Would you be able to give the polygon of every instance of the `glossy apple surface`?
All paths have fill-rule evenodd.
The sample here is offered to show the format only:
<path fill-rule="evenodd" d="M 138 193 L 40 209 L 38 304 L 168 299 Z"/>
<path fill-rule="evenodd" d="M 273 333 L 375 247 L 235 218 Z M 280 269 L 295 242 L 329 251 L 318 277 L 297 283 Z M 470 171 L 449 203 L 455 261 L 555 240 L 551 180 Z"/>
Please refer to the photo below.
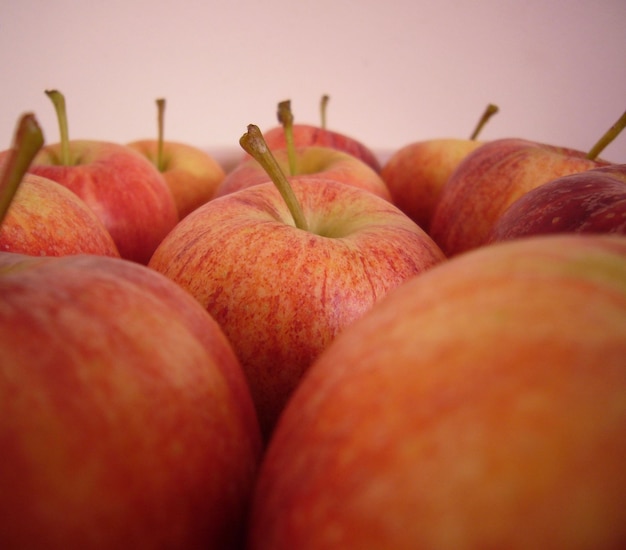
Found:
<path fill-rule="evenodd" d="M 494 242 L 542 234 L 570 232 L 587 233 L 617 233 L 626 234 L 626 164 L 615 164 L 559 178 L 533 189 L 512 203 L 497 221 L 492 230 L 488 242 Z"/>
<path fill-rule="evenodd" d="M 389 202 L 361 189 L 312 176 L 292 183 L 309 225 L 309 231 L 296 228 L 289 210 L 273 183 L 260 184 L 213 200 L 183 219 L 158 247 L 148 265 L 171 279 L 192 294 L 218 322 L 235 348 L 247 375 L 264 434 L 267 438 L 285 402 L 310 364 L 341 330 L 358 318 L 392 288 L 444 260 L 443 254 L 425 232 Z"/>
<path fill-rule="evenodd" d="M 191 296 L 164 277 L 135 262 L 87 255 L 58 258 L 35 258 L 9 253 L 0 253 L 0 421 L 0 548 L 230 548 L 241 541 L 250 493 L 260 455 L 260 432 L 241 366 L 218 326 Z"/>
<path fill-rule="evenodd" d="M 264 459 L 255 492 L 248 547 L 252 550 L 299 548 L 619 548 L 626 539 L 626 320 L 626 236 L 567 235 L 520 240 L 485 247 L 448 260 L 391 292 L 365 316 L 343 332 L 311 367 L 284 410 Z"/>
<path fill-rule="evenodd" d="M 429 233 L 449 257 L 485 244 L 491 230 L 506 208 L 525 193 L 555 178 L 595 168 L 608 163 L 598 160 L 587 159 L 585 152 L 514 138 L 506 138 L 487 142 L 466 156 L 450 176 L 443 188 L 431 222 Z"/>

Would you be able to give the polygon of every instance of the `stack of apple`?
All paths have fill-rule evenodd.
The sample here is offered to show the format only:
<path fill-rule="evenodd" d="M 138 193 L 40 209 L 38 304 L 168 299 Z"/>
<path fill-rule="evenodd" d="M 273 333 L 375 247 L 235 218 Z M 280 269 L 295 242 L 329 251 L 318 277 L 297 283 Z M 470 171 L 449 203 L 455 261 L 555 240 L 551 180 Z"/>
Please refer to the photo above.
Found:
<path fill-rule="evenodd" d="M 497 109 L 491 105 L 469 140 L 431 140 L 401 148 L 383 165 L 362 142 L 319 125 L 294 125 L 289 101 L 278 103 L 279 125 L 264 134 L 251 123 L 239 143 L 246 153 L 228 173 L 194 146 L 163 141 L 163 100 L 157 100 L 159 137 L 122 144 L 68 140 L 63 97 L 51 91 L 60 118 L 61 142 L 46 147 L 33 116 L 25 116 L 12 148 L 0 155 L 1 252 L 0 257 L 0 547 L 88 548 L 121 546 L 246 548 L 600 548 L 619 547 L 626 538 L 626 241 L 624 230 L 623 166 L 597 158 L 615 130 L 588 153 L 517 139 L 477 141 L 478 130 Z M 572 189 L 575 176 L 584 183 L 577 193 L 559 191 L 558 211 L 546 207 L 552 184 Z"/>

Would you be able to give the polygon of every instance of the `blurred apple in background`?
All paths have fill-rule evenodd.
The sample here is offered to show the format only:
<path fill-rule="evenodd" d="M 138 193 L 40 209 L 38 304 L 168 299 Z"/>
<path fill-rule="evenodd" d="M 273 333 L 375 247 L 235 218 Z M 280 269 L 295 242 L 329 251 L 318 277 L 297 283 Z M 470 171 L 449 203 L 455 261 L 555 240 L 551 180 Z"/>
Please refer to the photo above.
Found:
<path fill-rule="evenodd" d="M 561 147 L 520 139 L 509 138 L 494 140 L 483 145 L 469 154 L 451 175 L 443 189 L 432 219 L 429 233 L 449 257 L 485 244 L 497 220 L 512 203 L 530 190 L 559 177 L 581 172 L 610 164 L 598 158 L 599 153 L 620 133 L 626 123 L 626 112 L 601 138 L 588 153 Z"/>
<path fill-rule="evenodd" d="M 26 173 L 33 159 L 44 143 L 43 134 L 34 114 L 28 113 L 19 117 L 11 149 L 7 150 L 4 159 L 0 164 L 0 251 L 40 256 L 57 256 L 83 253 L 119 257 L 119 252 L 110 234 L 95 214 L 82 200 L 69 190 L 52 180 Z"/>
<path fill-rule="evenodd" d="M 173 196 L 177 209 L 179 219 L 183 218 L 190 212 L 213 197 L 218 186 L 225 176 L 225 172 L 221 165 L 207 152 L 195 146 L 186 143 L 164 140 L 164 121 L 165 99 L 156 99 L 158 112 L 158 134 L 157 139 L 146 139 L 133 141 L 127 145 L 138 151 L 149 159 L 162 174 Z"/>
<path fill-rule="evenodd" d="M 621 548 L 626 535 L 626 236 L 559 235 L 494 244 L 456 257 L 399 286 L 339 336 L 308 370 L 282 415 L 266 453 L 256 487 L 250 526 L 249 549 L 387 548 L 400 549 L 431 548 Z"/>
<path fill-rule="evenodd" d="M 410 143 L 393 152 L 382 167 L 381 176 L 388 188 L 394 203 L 424 229 L 428 231 L 433 213 L 444 185 L 458 164 L 472 151 L 485 142 L 477 140 L 480 132 L 491 117 L 498 112 L 498 106 L 489 103 L 469 139 L 451 138 L 432 139 Z"/>
<path fill-rule="evenodd" d="M 190 295 L 161 275 L 137 263 L 114 258 L 81 255 L 58 258 L 40 258 L 0 252 L 0 442 L 0 548 L 238 548 L 244 535 L 246 515 L 261 451 L 260 430 L 240 363 L 218 325 Z"/>
<path fill-rule="evenodd" d="M 391 203 L 369 192 L 315 175 L 299 178 L 291 186 L 264 142 L 258 127 L 250 125 L 241 140 L 242 146 L 268 170 L 273 182 L 257 185 L 217 198 L 197 209 L 175 227 L 157 249 L 148 265 L 173 280 L 197 299 L 219 323 L 237 352 L 247 376 L 266 440 L 270 437 L 275 422 L 289 396 L 310 364 L 338 333 L 360 316 L 392 288 L 444 260 L 443 254 L 426 233 Z"/>
<path fill-rule="evenodd" d="M 542 234 L 570 232 L 587 233 L 619 233 L 626 234 L 626 164 L 614 164 L 555 179 L 528 192 L 511 204 L 499 218 L 495 224 L 488 239 L 488 243 Z"/>

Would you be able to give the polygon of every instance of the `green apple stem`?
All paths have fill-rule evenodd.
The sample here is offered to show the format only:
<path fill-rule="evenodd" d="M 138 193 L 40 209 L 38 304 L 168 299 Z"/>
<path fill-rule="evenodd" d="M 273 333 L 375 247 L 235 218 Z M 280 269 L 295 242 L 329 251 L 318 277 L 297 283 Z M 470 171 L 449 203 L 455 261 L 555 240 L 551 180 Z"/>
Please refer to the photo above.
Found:
<path fill-rule="evenodd" d="M 476 140 L 482 130 L 486 124 L 491 118 L 494 115 L 499 111 L 499 107 L 497 105 L 489 103 L 486 108 L 473 131 L 470 137 L 470 140 Z"/>
<path fill-rule="evenodd" d="M 247 132 L 241 137 L 239 142 L 243 149 L 260 163 L 272 180 L 283 198 L 294 220 L 296 227 L 303 230 L 308 230 L 308 224 L 297 199 L 290 184 L 275 158 L 267 146 L 267 144 L 258 126 L 251 124 L 247 128 Z"/>
<path fill-rule="evenodd" d="M 165 168 L 165 164 L 163 151 L 164 147 L 164 116 L 166 101 L 163 97 L 156 99 L 157 111 L 157 157 L 156 164 L 157 168 L 160 172 L 164 172 Z"/>
<path fill-rule="evenodd" d="M 291 176 L 296 175 L 297 171 L 297 167 L 296 154 L 293 133 L 293 117 L 290 100 L 280 101 L 278 105 L 277 117 L 279 122 L 283 126 L 285 135 L 290 173 Z"/>
<path fill-rule="evenodd" d="M 61 150 L 61 161 L 63 165 L 68 166 L 71 164 L 70 150 L 68 126 L 67 113 L 65 99 L 62 93 L 57 90 L 46 90 L 45 93 L 51 100 L 54 106 L 56 113 L 59 126 Z"/>
<path fill-rule="evenodd" d="M 626 110 L 621 116 L 605 133 L 590 150 L 587 154 L 586 157 L 591 160 L 595 160 L 601 153 L 622 131 L 626 125 Z"/>
<path fill-rule="evenodd" d="M 327 125 L 327 108 L 330 97 L 326 94 L 324 94 L 321 99 L 320 104 L 320 117 L 321 121 L 320 124 L 322 129 L 326 129 Z"/>
<path fill-rule="evenodd" d="M 6 162 L 0 175 L 0 225 L 4 219 L 17 190 L 24 176 L 27 172 L 34 158 L 44 144 L 44 139 L 42 131 L 33 113 L 26 113 L 20 117 L 16 128 L 12 146 L 6 158 Z"/>

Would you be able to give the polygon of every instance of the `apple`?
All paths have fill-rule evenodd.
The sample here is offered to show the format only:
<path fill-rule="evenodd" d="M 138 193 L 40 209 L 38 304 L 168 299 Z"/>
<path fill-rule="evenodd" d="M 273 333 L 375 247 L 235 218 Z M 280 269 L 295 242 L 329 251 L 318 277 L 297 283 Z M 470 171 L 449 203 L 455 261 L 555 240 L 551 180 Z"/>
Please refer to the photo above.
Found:
<path fill-rule="evenodd" d="M 378 173 L 381 169 L 381 164 L 375 153 L 361 141 L 354 137 L 328 128 L 325 123 L 326 119 L 325 109 L 329 96 L 323 96 L 321 104 L 322 108 L 321 125 L 294 123 L 290 99 L 279 102 L 277 112 L 280 125 L 271 128 L 264 132 L 264 138 L 269 148 L 273 151 L 291 146 L 298 147 L 314 145 L 334 148 L 355 156 L 367 164 Z"/>
<path fill-rule="evenodd" d="M 237 548 L 242 541 L 251 492 L 262 450 L 259 426 L 241 366 L 219 326 L 191 296 L 166 278 L 140 264 L 122 259 L 89 255 L 41 258 L 0 252 L 0 445 L 0 548 Z"/>
<path fill-rule="evenodd" d="M 247 549 L 387 548 L 400 549 L 429 548 L 622 548 L 626 534 L 626 237 L 619 235 L 555 235 L 499 243 L 462 254 L 399 286 L 335 339 L 310 368 L 283 412 L 265 455 L 255 488 Z"/>
<path fill-rule="evenodd" d="M 165 104 L 165 100 L 161 98 L 156 99 L 158 111 L 158 139 L 144 139 L 136 140 L 127 144 L 148 158 L 158 169 L 162 174 L 174 198 L 179 219 L 183 218 L 190 212 L 202 204 L 212 199 L 218 186 L 225 176 L 225 172 L 221 165 L 206 151 L 190 144 L 176 141 L 165 141 L 164 136 L 163 123 Z"/>
<path fill-rule="evenodd" d="M 471 152 L 485 142 L 478 140 L 479 133 L 490 118 L 499 111 L 495 104 L 489 104 L 468 139 L 454 138 L 441 138 L 416 141 L 405 145 L 391 154 L 382 167 L 381 176 L 390 191 L 393 202 L 423 228 L 428 232 L 433 212 L 439 199 L 444 184 L 461 161 Z"/>
<path fill-rule="evenodd" d="M 553 179 L 610 164 L 598 158 L 599 154 L 626 124 L 626 113 L 615 123 L 588 153 L 568 148 L 545 144 L 523 139 L 509 138 L 494 140 L 484 144 L 466 156 L 451 175 L 443 188 L 429 228 L 429 233 L 448 257 L 486 244 L 490 232 L 500 216 L 513 202 L 529 191 Z"/>
<path fill-rule="evenodd" d="M 140 153 L 122 144 L 97 140 L 68 140 L 64 98 L 57 90 L 47 91 L 57 110 L 62 139 L 57 143 L 46 145 L 38 152 L 28 172 L 54 180 L 74 192 L 93 210 L 112 236 L 120 254 L 123 258 L 145 264 L 158 244 L 179 220 L 173 197 L 161 173 Z"/>
<path fill-rule="evenodd" d="M 391 203 L 367 191 L 315 175 L 300 178 L 290 184 L 266 144 L 258 127 L 250 124 L 240 144 L 267 169 L 272 180 L 212 200 L 190 214 L 176 226 L 157 248 L 148 266 L 170 278 L 196 298 L 218 322 L 234 347 L 246 374 L 266 442 L 287 399 L 310 364 L 335 336 L 366 311 L 392 288 L 444 260 L 443 254 L 427 234 Z"/>
<path fill-rule="evenodd" d="M 389 201 L 391 197 L 390 193 L 380 174 L 364 162 L 350 154 L 330 147 L 314 146 L 297 147 L 292 153 L 286 149 L 279 149 L 273 152 L 275 158 L 283 172 L 292 174 L 288 177 L 292 182 L 302 177 L 306 178 L 311 175 L 315 175 L 328 179 L 332 179 L 367 190 Z M 256 159 L 251 157 L 243 160 L 227 174 L 215 192 L 215 197 L 222 196 L 243 188 L 272 181 L 266 171 Z M 291 165 L 294 171 L 289 171 Z"/>
<path fill-rule="evenodd" d="M 0 251 L 35 255 L 49 255 L 54 256 L 83 253 L 119 257 L 119 253 L 111 235 L 89 207 L 75 194 L 52 180 L 26 173 L 31 161 L 44 144 L 43 133 L 33 113 L 27 113 L 19 117 L 11 149 L 0 166 Z"/>
<path fill-rule="evenodd" d="M 528 192 L 512 203 L 497 220 L 490 233 L 488 243 L 535 235 L 568 232 L 593 233 L 619 233 L 626 234 L 626 164 L 614 164 L 555 179 Z"/>

